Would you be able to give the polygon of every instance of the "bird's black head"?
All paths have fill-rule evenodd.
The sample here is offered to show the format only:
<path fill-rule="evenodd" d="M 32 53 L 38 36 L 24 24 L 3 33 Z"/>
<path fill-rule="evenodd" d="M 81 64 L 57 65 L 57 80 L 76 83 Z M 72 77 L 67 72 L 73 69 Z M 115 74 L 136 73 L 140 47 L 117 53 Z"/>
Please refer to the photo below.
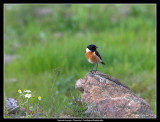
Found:
<path fill-rule="evenodd" d="M 96 51 L 96 48 L 99 48 L 95 45 L 91 44 L 92 45 L 88 45 L 87 48 L 91 51 Z"/>

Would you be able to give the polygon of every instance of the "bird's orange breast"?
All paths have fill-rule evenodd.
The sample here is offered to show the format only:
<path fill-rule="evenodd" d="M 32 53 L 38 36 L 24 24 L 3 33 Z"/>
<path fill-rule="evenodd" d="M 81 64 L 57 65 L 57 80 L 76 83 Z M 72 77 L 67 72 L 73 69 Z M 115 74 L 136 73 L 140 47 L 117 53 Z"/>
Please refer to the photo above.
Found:
<path fill-rule="evenodd" d="M 100 58 L 93 53 L 95 52 L 87 52 L 86 55 L 86 57 L 88 61 L 89 62 L 93 64 L 98 64 L 100 62 Z"/>

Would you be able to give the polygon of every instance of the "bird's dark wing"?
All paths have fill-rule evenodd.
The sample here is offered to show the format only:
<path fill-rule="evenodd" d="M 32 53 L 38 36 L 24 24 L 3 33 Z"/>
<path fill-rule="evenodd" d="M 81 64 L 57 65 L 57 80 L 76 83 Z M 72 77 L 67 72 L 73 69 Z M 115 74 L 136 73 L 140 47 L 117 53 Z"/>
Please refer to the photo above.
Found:
<path fill-rule="evenodd" d="M 95 53 L 102 61 L 100 54 L 99 55 L 98 51 L 95 51 Z"/>
<path fill-rule="evenodd" d="M 97 50 L 96 52 L 95 50 L 95 54 L 101 59 L 101 62 L 104 66 L 105 64 L 102 60 L 100 55 Z"/>

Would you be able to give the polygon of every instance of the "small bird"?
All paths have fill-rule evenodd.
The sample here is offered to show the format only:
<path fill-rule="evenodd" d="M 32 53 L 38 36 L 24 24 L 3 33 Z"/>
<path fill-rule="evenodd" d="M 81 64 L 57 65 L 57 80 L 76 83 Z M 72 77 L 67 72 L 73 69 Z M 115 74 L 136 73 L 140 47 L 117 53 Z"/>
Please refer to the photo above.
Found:
<path fill-rule="evenodd" d="M 86 58 L 89 63 L 93 64 L 93 66 L 91 71 L 93 71 L 93 68 L 95 64 L 97 64 L 96 68 L 96 72 L 97 70 L 98 64 L 101 63 L 104 65 L 105 65 L 103 61 L 102 60 L 102 59 L 100 55 L 96 49 L 97 48 L 98 48 L 96 45 L 92 44 L 90 45 L 88 45 L 86 49 Z"/>

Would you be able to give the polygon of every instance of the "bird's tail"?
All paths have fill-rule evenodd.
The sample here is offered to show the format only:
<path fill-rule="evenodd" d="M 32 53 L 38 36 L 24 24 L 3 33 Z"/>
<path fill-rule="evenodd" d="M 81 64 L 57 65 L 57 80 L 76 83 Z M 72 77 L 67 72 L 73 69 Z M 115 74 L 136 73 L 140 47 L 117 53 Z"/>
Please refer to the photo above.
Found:
<path fill-rule="evenodd" d="M 104 65 L 106 64 L 102 61 L 101 63 Z"/>

